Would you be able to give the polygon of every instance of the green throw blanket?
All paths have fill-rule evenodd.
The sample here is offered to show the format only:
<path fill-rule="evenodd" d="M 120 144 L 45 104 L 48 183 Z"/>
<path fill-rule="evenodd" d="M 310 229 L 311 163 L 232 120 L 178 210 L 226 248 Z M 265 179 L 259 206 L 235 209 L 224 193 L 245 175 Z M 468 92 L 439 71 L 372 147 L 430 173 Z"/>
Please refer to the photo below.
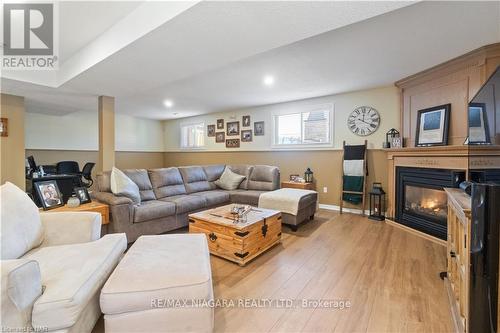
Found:
<path fill-rule="evenodd" d="M 362 192 L 363 188 L 364 176 L 343 176 L 343 190 L 346 191 Z M 358 204 L 362 202 L 362 195 L 358 194 L 353 194 L 343 193 L 343 200 L 354 204 Z"/>

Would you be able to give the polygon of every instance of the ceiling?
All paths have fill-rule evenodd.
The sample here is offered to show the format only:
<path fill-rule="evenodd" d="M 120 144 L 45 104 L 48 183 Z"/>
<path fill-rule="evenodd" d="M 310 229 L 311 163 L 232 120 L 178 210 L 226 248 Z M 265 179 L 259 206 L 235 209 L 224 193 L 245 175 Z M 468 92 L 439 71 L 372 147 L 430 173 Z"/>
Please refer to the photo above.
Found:
<path fill-rule="evenodd" d="M 61 35 L 61 57 L 65 60 L 59 73 L 48 75 L 37 73 L 2 73 L 2 92 L 26 96 L 27 111 L 56 114 L 96 109 L 96 95 L 116 96 L 116 112 L 154 119 L 168 119 L 326 95 L 392 84 L 397 80 L 465 53 L 478 47 L 500 41 L 500 2 L 200 2 L 172 9 L 169 16 L 154 17 L 154 26 L 136 18 L 139 13 L 160 12 L 148 3 L 105 2 L 91 5 L 100 6 L 98 18 L 93 17 L 94 11 L 75 6 L 73 10 L 87 13 L 80 19 L 61 19 L 77 26 L 89 26 L 96 22 L 95 27 L 77 36 L 76 41 L 70 42 Z M 96 42 L 114 42 L 120 34 L 130 39 L 133 34 L 123 33 L 131 21 L 140 32 L 133 38 L 103 53 Z M 276 82 L 272 87 L 263 86 L 262 77 L 268 74 L 274 75 Z M 175 105 L 169 109 L 163 105 L 164 99 L 171 99 Z M 111 15 L 113 24 L 102 18 Z"/>
<path fill-rule="evenodd" d="M 103 33 L 138 7 L 143 1 L 61 1 L 59 4 L 59 58 L 61 62 L 65 62 L 72 56 L 87 45 L 93 40 Z"/>

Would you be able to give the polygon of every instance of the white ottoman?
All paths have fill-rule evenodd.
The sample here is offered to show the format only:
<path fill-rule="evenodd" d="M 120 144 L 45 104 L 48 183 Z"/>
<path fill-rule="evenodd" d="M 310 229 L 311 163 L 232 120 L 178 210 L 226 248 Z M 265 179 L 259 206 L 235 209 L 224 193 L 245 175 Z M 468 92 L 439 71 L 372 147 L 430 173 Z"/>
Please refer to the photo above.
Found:
<path fill-rule="evenodd" d="M 211 332 L 213 328 L 213 307 L 206 305 L 213 302 L 213 293 L 210 262 L 207 241 L 204 234 L 176 234 L 174 235 L 141 236 L 135 242 L 118 265 L 105 284 L 101 292 L 100 301 L 101 310 L 105 314 L 105 332 Z"/>

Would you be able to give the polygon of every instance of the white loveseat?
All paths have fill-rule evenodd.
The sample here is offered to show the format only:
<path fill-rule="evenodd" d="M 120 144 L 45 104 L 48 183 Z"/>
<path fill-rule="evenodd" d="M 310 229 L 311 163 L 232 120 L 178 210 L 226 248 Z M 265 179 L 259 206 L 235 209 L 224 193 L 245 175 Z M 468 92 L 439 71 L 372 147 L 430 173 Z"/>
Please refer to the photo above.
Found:
<path fill-rule="evenodd" d="M 101 314 L 99 303 L 100 290 L 115 267 L 126 249 L 127 242 L 125 234 L 111 234 L 100 238 L 101 218 L 100 214 L 87 212 L 39 213 L 38 209 L 24 192 L 11 183 L 6 183 L 0 187 L 1 259 L 1 330 L 18 331 L 27 331 L 34 328 L 47 332 L 90 332 Z"/>

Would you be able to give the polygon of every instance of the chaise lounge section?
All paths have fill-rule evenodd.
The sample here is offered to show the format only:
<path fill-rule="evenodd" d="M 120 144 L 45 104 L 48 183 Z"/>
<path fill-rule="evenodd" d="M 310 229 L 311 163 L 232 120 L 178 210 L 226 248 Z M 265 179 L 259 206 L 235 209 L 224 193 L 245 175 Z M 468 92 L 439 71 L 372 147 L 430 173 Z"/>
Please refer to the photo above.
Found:
<path fill-rule="evenodd" d="M 280 175 L 279 170 L 276 166 L 256 165 L 228 165 L 229 170 L 246 177 L 236 190 L 224 190 L 216 186 L 214 182 L 219 179 L 227 165 L 208 165 L 202 166 L 175 167 L 156 169 L 132 169 L 123 171 L 139 188 L 141 200 L 141 205 L 134 205 L 131 199 L 121 196 L 116 196 L 111 192 L 110 177 L 111 171 L 105 172 L 97 175 L 97 190 L 91 194 L 94 198 L 109 205 L 112 223 L 108 225 L 108 233 L 126 233 L 128 241 L 132 242 L 142 235 L 159 234 L 187 226 L 189 214 L 195 212 L 232 203 L 247 204 L 257 206 L 260 194 L 278 189 L 280 182 Z"/>

